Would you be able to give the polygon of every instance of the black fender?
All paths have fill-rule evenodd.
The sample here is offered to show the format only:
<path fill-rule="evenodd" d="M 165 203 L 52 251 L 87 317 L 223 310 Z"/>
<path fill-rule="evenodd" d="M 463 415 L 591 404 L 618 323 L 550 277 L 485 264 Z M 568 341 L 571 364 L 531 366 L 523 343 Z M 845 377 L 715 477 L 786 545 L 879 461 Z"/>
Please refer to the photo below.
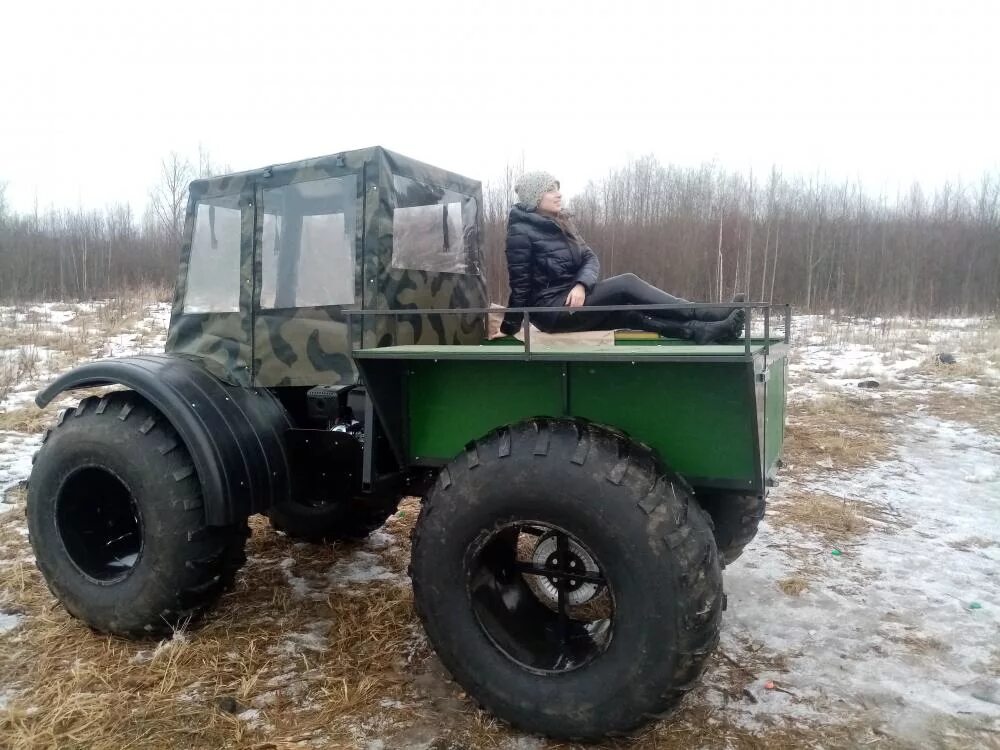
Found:
<path fill-rule="evenodd" d="M 229 525 L 252 513 L 262 512 L 273 504 L 288 500 L 290 496 L 289 460 L 284 441 L 285 431 L 292 425 L 289 416 L 277 398 L 268 390 L 230 385 L 213 376 L 195 359 L 172 355 L 144 355 L 93 362 L 82 365 L 59 377 L 36 395 L 36 404 L 42 408 L 64 391 L 93 386 L 120 385 L 135 391 L 163 414 L 183 440 L 191 455 L 202 486 L 208 525 Z"/>

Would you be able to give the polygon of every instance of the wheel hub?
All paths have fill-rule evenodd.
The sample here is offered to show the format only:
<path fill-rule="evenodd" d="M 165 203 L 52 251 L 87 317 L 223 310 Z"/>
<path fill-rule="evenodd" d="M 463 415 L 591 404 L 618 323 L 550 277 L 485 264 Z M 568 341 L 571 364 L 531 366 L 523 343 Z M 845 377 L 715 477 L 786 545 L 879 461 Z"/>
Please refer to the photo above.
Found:
<path fill-rule="evenodd" d="M 56 506 L 56 526 L 69 557 L 85 576 L 102 583 L 112 583 L 127 577 L 135 566 L 142 550 L 142 525 L 138 507 L 128 488 L 115 474 L 102 468 L 86 467 L 71 475 L 61 487 Z"/>
<path fill-rule="evenodd" d="M 474 612 L 487 637 L 511 660 L 530 671 L 541 673 L 560 673 L 578 669 L 604 653 L 612 639 L 615 597 L 595 555 L 568 531 L 548 523 L 531 520 L 514 520 L 493 531 L 476 549 L 468 568 L 469 592 Z"/>
<path fill-rule="evenodd" d="M 600 571 L 595 561 L 575 539 L 569 538 L 566 567 L 571 572 L 564 589 L 567 605 L 577 606 L 591 600 L 599 591 L 599 584 L 572 578 L 572 572 L 577 571 L 582 574 L 596 574 Z M 561 571 L 556 534 L 550 533 L 540 538 L 531 556 L 532 564 L 556 571 Z M 537 594 L 552 604 L 557 604 L 560 575 L 533 576 Z"/>

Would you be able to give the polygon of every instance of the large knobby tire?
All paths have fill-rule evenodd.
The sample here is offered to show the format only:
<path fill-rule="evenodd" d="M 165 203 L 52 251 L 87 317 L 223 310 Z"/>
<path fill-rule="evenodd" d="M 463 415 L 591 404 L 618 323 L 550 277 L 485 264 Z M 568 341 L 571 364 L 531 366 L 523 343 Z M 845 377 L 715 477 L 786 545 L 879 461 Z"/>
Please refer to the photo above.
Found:
<path fill-rule="evenodd" d="M 650 450 L 609 429 L 576 421 L 536 419 L 501 429 L 473 443 L 443 469 L 425 501 L 414 532 L 411 570 L 416 610 L 442 662 L 465 690 L 488 710 L 522 730 L 570 740 L 590 740 L 626 733 L 673 708 L 692 686 L 718 641 L 723 605 L 721 570 L 708 518 L 675 475 L 666 470 Z M 610 618 L 588 632 L 573 621 L 578 640 L 571 658 L 552 661 L 548 651 L 565 643 L 566 628 L 560 621 L 561 637 L 548 624 L 542 636 L 532 631 L 522 651 L 516 634 L 531 618 L 513 619 L 500 629 L 505 605 L 545 620 L 544 610 L 531 600 L 538 588 L 527 585 L 528 574 L 510 571 L 497 561 L 512 523 L 515 536 L 526 527 L 521 520 L 570 536 L 579 555 L 591 560 L 605 583 Z"/>
<path fill-rule="evenodd" d="M 70 614 L 98 630 L 130 637 L 160 636 L 198 619 L 234 579 L 235 573 L 245 560 L 246 521 L 229 527 L 206 526 L 201 487 L 187 448 L 165 418 L 136 393 L 123 391 L 83 399 L 77 408 L 63 411 L 37 454 L 29 482 L 27 513 L 29 536 L 39 568 L 52 592 Z"/>
<path fill-rule="evenodd" d="M 724 493 L 698 495 L 699 502 L 711 517 L 714 527 L 714 533 L 720 555 L 726 564 L 730 564 L 741 556 L 745 548 L 755 537 L 766 510 L 766 502 L 764 496 Z"/>
<path fill-rule="evenodd" d="M 273 527 L 294 539 L 314 543 L 361 540 L 383 525 L 396 510 L 401 499 L 399 495 L 363 497 L 357 495 L 321 504 L 312 505 L 290 501 L 273 506 L 266 512 Z"/>

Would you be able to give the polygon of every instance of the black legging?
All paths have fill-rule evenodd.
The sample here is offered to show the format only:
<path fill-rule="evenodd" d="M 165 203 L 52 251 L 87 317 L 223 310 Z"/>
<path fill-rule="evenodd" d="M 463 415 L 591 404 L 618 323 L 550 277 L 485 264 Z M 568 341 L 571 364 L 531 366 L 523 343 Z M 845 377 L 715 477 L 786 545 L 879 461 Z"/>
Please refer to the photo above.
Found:
<path fill-rule="evenodd" d="M 552 333 L 609 330 L 624 328 L 650 330 L 648 318 L 670 321 L 686 321 L 698 318 L 702 319 L 719 320 L 719 315 L 696 315 L 694 310 L 686 309 L 645 312 L 638 310 L 611 312 L 583 312 L 576 308 L 577 312 L 571 313 L 564 306 L 561 311 L 553 313 L 537 313 L 532 315 L 532 320 L 541 330 Z M 586 297 L 584 306 L 683 304 L 689 301 L 671 295 L 650 284 L 634 274 L 626 273 L 598 282 Z M 553 299 L 553 307 L 563 307 L 566 298 Z M 729 313 L 727 309 L 722 317 Z"/>

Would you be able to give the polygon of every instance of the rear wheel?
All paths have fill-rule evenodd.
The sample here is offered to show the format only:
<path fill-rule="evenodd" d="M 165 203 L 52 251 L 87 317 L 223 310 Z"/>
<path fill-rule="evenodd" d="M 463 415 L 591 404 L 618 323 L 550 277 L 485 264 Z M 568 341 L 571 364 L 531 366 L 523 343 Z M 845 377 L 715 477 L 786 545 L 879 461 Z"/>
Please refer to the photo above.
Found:
<path fill-rule="evenodd" d="M 295 539 L 316 543 L 364 539 L 381 526 L 396 510 L 401 499 L 399 495 L 369 497 L 352 495 L 341 498 L 331 497 L 323 501 L 293 500 L 274 506 L 268 510 L 268 515 L 274 528 Z"/>
<path fill-rule="evenodd" d="M 401 498 L 400 494 L 390 492 L 367 494 L 360 491 L 363 454 L 361 443 L 350 435 L 332 431 L 310 431 L 309 436 L 293 444 L 295 484 L 291 499 L 268 508 L 267 514 L 274 528 L 295 539 L 316 543 L 362 539 L 381 526 L 396 509 Z"/>
<path fill-rule="evenodd" d="M 725 493 L 698 495 L 699 502 L 712 519 L 716 541 L 720 555 L 726 564 L 730 564 L 741 556 L 745 548 L 755 537 L 766 510 L 766 502 L 764 496 Z"/>
<path fill-rule="evenodd" d="M 572 740 L 590 740 L 627 732 L 673 707 L 692 685 L 718 640 L 722 607 L 721 572 L 709 521 L 678 480 L 663 468 L 649 450 L 608 429 L 568 420 L 533 420 L 494 432 L 474 444 L 442 470 L 423 507 L 414 534 L 411 569 L 416 608 L 432 644 L 457 681 L 488 710 L 524 730 Z"/>
<path fill-rule="evenodd" d="M 186 447 L 166 420 L 138 395 L 127 391 L 83 399 L 77 408 L 64 411 L 39 450 L 29 481 L 27 512 L 29 535 L 38 566 L 51 590 L 70 614 L 98 630 L 134 637 L 165 634 L 200 617 L 229 585 L 244 560 L 244 544 L 248 533 L 245 521 L 229 527 L 206 526 L 200 483 Z"/>

